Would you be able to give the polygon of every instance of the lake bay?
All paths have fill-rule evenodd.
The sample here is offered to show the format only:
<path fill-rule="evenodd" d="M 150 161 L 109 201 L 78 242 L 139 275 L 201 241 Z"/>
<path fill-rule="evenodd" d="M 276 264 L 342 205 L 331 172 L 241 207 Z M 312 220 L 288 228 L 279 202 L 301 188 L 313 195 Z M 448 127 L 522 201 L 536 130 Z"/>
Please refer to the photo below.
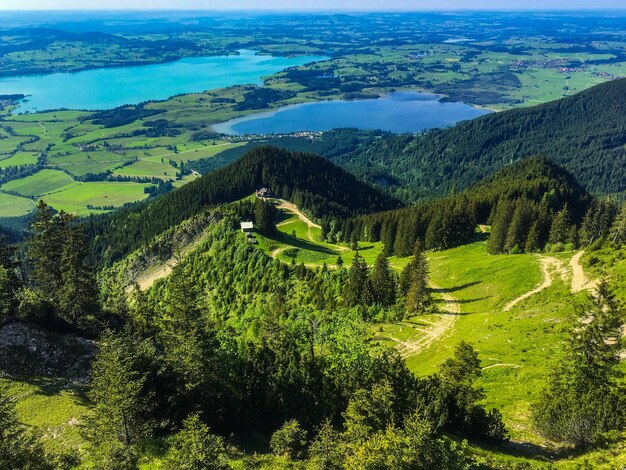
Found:
<path fill-rule="evenodd" d="M 14 76 L 0 78 L 0 94 L 22 94 L 29 95 L 15 112 L 30 112 L 61 108 L 97 110 L 108 109 L 127 104 L 135 104 L 150 100 L 163 100 L 175 95 L 245 84 L 262 84 L 262 77 L 276 73 L 288 68 L 327 59 L 321 56 L 278 57 L 257 54 L 253 51 L 241 50 L 238 55 L 187 58 L 172 62 L 158 64 L 94 69 L 77 72 Z"/>
<path fill-rule="evenodd" d="M 355 127 L 361 129 L 377 129 L 400 133 L 414 133 L 429 129 L 451 126 L 462 120 L 472 119 L 492 112 L 484 109 L 479 109 L 460 102 L 443 102 L 438 95 L 416 92 L 395 92 L 381 98 L 376 99 L 345 101 L 328 101 L 300 104 L 281 108 L 275 111 L 257 114 L 235 119 L 212 126 L 215 131 L 230 135 L 261 134 L 278 134 L 305 131 L 323 131 L 335 128 Z"/>

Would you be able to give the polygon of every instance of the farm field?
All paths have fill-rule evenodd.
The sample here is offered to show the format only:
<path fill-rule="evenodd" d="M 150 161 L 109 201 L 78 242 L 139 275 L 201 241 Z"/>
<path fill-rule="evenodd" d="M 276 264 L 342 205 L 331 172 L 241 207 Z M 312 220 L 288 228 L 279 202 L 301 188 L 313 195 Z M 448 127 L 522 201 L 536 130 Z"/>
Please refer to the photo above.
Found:
<path fill-rule="evenodd" d="M 376 19 L 376 34 L 383 38 L 396 38 L 394 45 L 364 39 L 359 28 L 372 25 L 373 18 L 365 16 L 351 26 L 324 22 L 330 36 L 324 39 L 310 37 L 307 17 L 293 19 L 281 40 L 269 41 L 260 32 L 249 33 L 249 19 L 227 26 L 228 32 L 204 31 L 184 32 L 185 25 L 175 24 L 186 44 L 201 43 L 202 54 L 221 54 L 236 42 L 239 48 L 251 40 L 258 52 L 291 55 L 324 55 L 330 49 L 336 50 L 328 60 L 291 68 L 263 78 L 265 84 L 259 89 L 245 85 L 175 96 L 163 101 L 152 101 L 140 106 L 123 107 L 112 113 L 66 110 L 22 114 L 5 109 L 0 117 L 0 173 L 15 168 L 21 169 L 6 174 L 3 181 L 23 179 L 25 169 L 63 170 L 76 180 L 87 181 L 123 180 L 135 184 L 144 184 L 149 180 L 172 180 L 177 187 L 189 180 L 185 164 L 213 157 L 231 148 L 245 144 L 245 138 L 222 140 L 213 133 L 210 125 L 292 104 L 323 100 L 374 98 L 398 90 L 417 90 L 437 93 L 452 101 L 459 101 L 496 110 L 539 104 L 579 92 L 599 83 L 626 75 L 626 43 L 618 37 L 597 42 L 585 23 L 570 19 L 580 31 L 581 45 L 572 43 L 555 30 L 549 33 L 550 41 L 545 40 L 546 33 L 538 23 L 521 27 L 515 19 L 495 15 L 504 26 L 487 34 L 481 26 L 487 20 L 479 15 L 461 24 L 440 23 L 437 18 L 420 19 L 418 30 L 434 39 L 425 43 L 421 35 L 417 42 L 411 33 L 397 31 L 397 18 L 383 16 Z M 158 62 L 164 58 L 141 40 L 142 47 L 118 50 L 134 59 L 114 59 L 103 51 L 97 43 L 66 44 L 65 49 L 56 42 L 45 50 L 24 51 L 7 54 L 7 61 L 0 73 L 10 74 L 28 62 L 36 69 L 45 69 L 47 61 L 54 58 L 57 69 L 71 70 L 117 64 Z M 336 253 L 306 250 L 301 246 L 298 260 L 330 262 Z M 86 51 L 100 50 L 97 62 L 90 64 Z M 176 51 L 182 57 L 199 55 L 184 48 Z M 335 34 L 349 42 L 340 47 L 332 40 Z M 139 50 L 157 54 L 150 58 L 141 56 Z M 13 183 L 23 189 L 30 181 Z M 295 253 L 279 253 L 281 260 Z M 562 20 L 546 17 L 548 23 Z M 19 41 L 17 37 L 7 37 L 10 42 Z M 87 208 L 76 205 L 84 214 Z"/>
<path fill-rule="evenodd" d="M 126 204 L 145 199 L 149 196 L 143 190 L 150 185 L 146 184 L 119 182 L 87 182 L 77 184 L 65 190 L 44 195 L 42 199 L 54 208 L 75 214 L 79 216 L 110 211 L 110 207 L 120 207 Z"/>
<path fill-rule="evenodd" d="M 22 216 L 32 211 L 35 206 L 34 202 L 30 199 L 4 193 L 0 193 L 0 218 L 13 218 Z"/>
<path fill-rule="evenodd" d="M 5 191 L 11 191 L 27 197 L 38 197 L 50 193 L 64 190 L 79 184 L 68 175 L 60 171 L 44 169 L 33 175 L 20 179 L 8 182 L 0 186 L 0 190 Z"/>

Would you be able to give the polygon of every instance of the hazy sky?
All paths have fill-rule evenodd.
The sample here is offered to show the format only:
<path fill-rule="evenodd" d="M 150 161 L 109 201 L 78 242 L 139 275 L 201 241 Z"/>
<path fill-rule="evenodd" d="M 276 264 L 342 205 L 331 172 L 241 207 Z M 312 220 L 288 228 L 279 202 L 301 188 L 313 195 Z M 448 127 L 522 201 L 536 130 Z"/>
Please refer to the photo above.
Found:
<path fill-rule="evenodd" d="M 430 0 L 0 0 L 0 10 L 18 10 L 33 9 L 44 10 L 67 9 L 182 9 L 217 10 L 352 10 L 468 10 L 485 9 L 497 10 L 508 9 L 542 10 L 549 9 L 626 9 L 626 0 L 440 0 L 436 1 Z"/>

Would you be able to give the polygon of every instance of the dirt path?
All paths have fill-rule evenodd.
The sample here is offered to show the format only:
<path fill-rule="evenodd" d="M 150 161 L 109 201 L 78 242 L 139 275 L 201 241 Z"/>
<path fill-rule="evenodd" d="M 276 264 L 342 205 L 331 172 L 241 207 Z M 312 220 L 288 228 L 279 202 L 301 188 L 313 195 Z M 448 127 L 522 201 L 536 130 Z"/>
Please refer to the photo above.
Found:
<path fill-rule="evenodd" d="M 416 355 L 429 347 L 451 330 L 461 312 L 458 300 L 448 293 L 442 293 L 442 297 L 444 304 L 442 311 L 437 316 L 441 319 L 437 322 L 424 322 L 429 326 L 426 328 L 414 328 L 425 335 L 415 340 L 407 341 L 399 340 L 390 336 L 390 339 L 396 342 L 396 348 L 400 351 L 400 355 L 405 359 Z M 438 286 L 431 283 L 431 287 L 436 290 L 443 290 Z"/>
<path fill-rule="evenodd" d="M 174 258 L 170 258 L 170 259 L 156 269 L 147 273 L 142 274 L 137 280 L 137 284 L 139 287 L 139 289 L 143 291 L 149 288 L 159 279 L 169 276 L 176 265 L 178 261 Z M 135 286 L 131 286 L 129 288 L 131 289 Z"/>
<path fill-rule="evenodd" d="M 571 289 L 573 293 L 579 292 L 584 290 L 593 289 L 597 287 L 597 281 L 593 280 L 589 280 L 585 274 L 582 266 L 580 263 L 581 258 L 585 251 L 578 251 L 572 258 L 570 262 L 570 266 L 572 270 L 572 274 Z"/>
<path fill-rule="evenodd" d="M 293 213 L 302 221 L 306 224 L 308 228 L 308 232 L 307 236 L 310 242 L 314 240 L 310 229 L 314 228 L 321 229 L 321 226 L 313 222 L 292 203 L 283 199 L 279 199 L 280 204 L 278 206 L 279 209 L 284 209 Z"/>
<path fill-rule="evenodd" d="M 196 248 L 200 244 L 204 237 L 205 233 L 204 232 L 194 240 L 182 248 L 179 256 L 175 256 L 169 259 L 163 264 L 158 266 L 154 269 L 149 269 L 138 276 L 136 280 L 136 283 L 142 291 L 151 287 L 157 280 L 169 276 L 179 261 Z M 135 287 L 130 285 L 127 290 L 131 290 Z"/>
<path fill-rule="evenodd" d="M 492 368 L 501 367 L 519 368 L 520 366 L 516 364 L 508 363 L 498 363 L 483 367 L 482 370 L 487 370 Z"/>
<path fill-rule="evenodd" d="M 540 263 L 543 279 L 541 283 L 531 290 L 514 299 L 503 307 L 503 311 L 508 311 L 516 305 L 526 299 L 552 285 L 553 281 L 553 271 L 564 279 L 566 275 L 565 268 L 562 262 L 556 258 L 550 257 L 540 257 Z"/>
<path fill-rule="evenodd" d="M 289 248 L 287 247 L 282 247 L 280 248 L 274 249 L 274 250 L 270 252 L 270 256 L 275 259 L 283 252 Z"/>

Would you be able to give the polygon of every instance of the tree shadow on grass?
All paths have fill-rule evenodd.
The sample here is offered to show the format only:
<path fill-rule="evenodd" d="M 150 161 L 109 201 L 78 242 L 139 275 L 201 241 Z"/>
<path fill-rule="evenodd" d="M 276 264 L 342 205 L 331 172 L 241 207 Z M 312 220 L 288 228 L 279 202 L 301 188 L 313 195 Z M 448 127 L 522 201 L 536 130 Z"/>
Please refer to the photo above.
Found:
<path fill-rule="evenodd" d="M 274 232 L 276 233 L 268 234 L 263 233 L 264 236 L 270 240 L 304 250 L 307 250 L 332 256 L 335 256 L 341 254 L 339 252 L 323 246 L 298 238 L 286 234 L 279 231 Z"/>
<path fill-rule="evenodd" d="M 3 378 L 16 383 L 25 383 L 37 388 L 36 393 L 48 397 L 56 396 L 65 391 L 71 391 L 80 403 L 86 405 L 89 403 L 86 394 L 88 390 L 88 384 L 72 380 L 65 378 L 37 375 L 32 376 L 7 376 Z"/>
<path fill-rule="evenodd" d="M 481 281 L 471 281 L 473 282 L 468 282 L 457 286 L 446 288 L 440 288 L 430 289 L 434 292 L 441 293 L 453 293 L 479 284 L 483 282 Z"/>

